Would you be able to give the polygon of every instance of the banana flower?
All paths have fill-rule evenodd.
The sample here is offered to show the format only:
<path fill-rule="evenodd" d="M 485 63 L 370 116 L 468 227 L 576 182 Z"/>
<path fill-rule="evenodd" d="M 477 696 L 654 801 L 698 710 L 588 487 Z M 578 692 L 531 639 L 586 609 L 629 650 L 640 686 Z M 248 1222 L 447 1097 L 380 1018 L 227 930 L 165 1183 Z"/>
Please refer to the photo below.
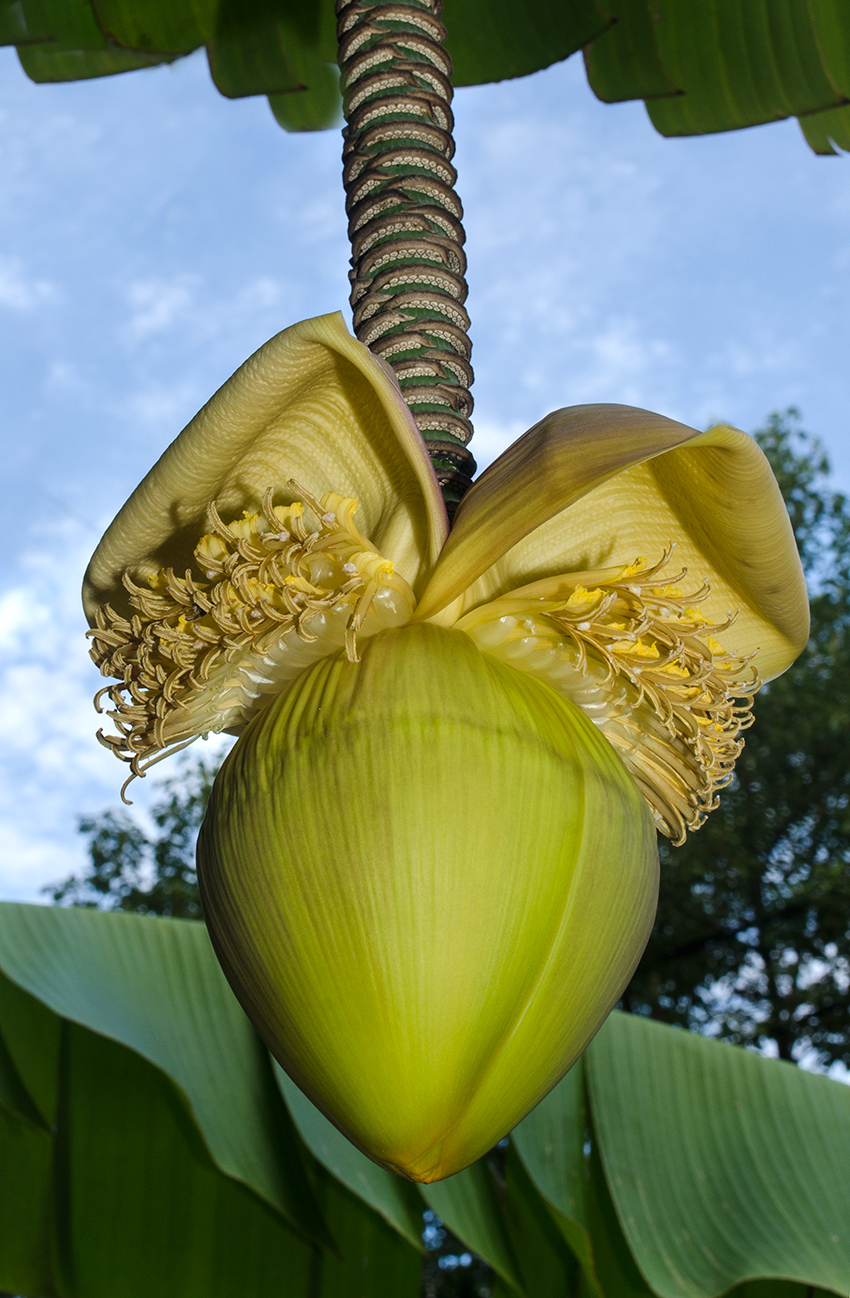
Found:
<path fill-rule="evenodd" d="M 657 887 L 656 827 L 678 842 L 702 822 L 731 776 L 757 687 L 790 665 L 808 638 L 808 602 L 787 513 L 766 459 L 750 437 L 726 426 L 702 433 L 647 411 L 612 404 L 555 411 L 524 435 L 482 475 L 461 504 L 452 532 L 425 447 L 389 369 L 349 335 L 339 314 L 298 324 L 275 337 L 242 366 L 180 434 L 123 507 L 94 554 L 83 586 L 95 661 L 114 682 L 103 689 L 117 733 L 100 738 L 137 773 L 203 733 L 240 734 L 216 782 L 199 845 L 199 875 L 210 936 L 235 993 L 282 1067 L 349 1138 L 379 1163 L 413 1180 L 432 1181 L 465 1167 L 502 1137 L 563 1076 L 615 1004 L 643 949 L 653 918 Z"/>

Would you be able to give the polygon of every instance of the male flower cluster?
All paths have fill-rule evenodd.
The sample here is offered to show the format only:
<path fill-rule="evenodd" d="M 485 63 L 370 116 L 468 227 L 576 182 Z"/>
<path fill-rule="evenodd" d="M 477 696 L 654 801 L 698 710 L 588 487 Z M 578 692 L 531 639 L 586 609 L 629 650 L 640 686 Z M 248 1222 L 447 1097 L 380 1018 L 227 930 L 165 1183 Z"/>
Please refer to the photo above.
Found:
<path fill-rule="evenodd" d="M 657 886 L 656 828 L 678 841 L 702 822 L 731 776 L 758 685 L 785 670 L 804 646 L 809 628 L 805 587 L 784 504 L 765 458 L 750 437 L 724 426 L 702 433 L 641 409 L 600 404 L 556 411 L 524 435 L 481 476 L 460 506 L 452 533 L 423 442 L 391 374 L 347 332 L 339 315 L 297 324 L 271 340 L 230 379 L 172 444 L 117 516 L 92 558 L 84 589 L 94 659 L 113 682 L 100 691 L 116 731 L 102 739 L 140 775 L 152 761 L 203 734 L 223 730 L 240 736 L 217 780 L 199 843 L 199 877 L 210 936 L 233 989 L 274 1055 L 315 1103 L 368 1155 L 404 1176 L 428 1182 L 457 1172 L 492 1146 L 564 1075 L 615 1004 L 643 949 L 653 918 Z"/>

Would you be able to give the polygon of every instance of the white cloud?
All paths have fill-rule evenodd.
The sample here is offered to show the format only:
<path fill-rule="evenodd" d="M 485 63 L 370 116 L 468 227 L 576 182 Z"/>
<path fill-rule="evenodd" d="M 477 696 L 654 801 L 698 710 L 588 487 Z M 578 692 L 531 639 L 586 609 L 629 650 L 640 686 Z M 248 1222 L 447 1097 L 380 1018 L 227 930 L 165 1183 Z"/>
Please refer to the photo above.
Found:
<path fill-rule="evenodd" d="M 21 263 L 16 260 L 0 259 L 0 306 L 18 312 L 28 312 L 51 300 L 56 295 L 56 286 L 47 279 L 27 276 Z"/>
<path fill-rule="evenodd" d="M 269 275 L 255 275 L 244 283 L 232 286 L 229 292 L 223 291 L 222 285 L 195 274 L 185 274 L 171 281 L 157 276 L 133 281 L 126 290 L 126 300 L 131 310 L 121 332 L 128 349 L 149 356 L 143 349 L 146 344 L 160 344 L 166 338 L 179 348 L 220 339 L 264 316 L 269 318 L 269 334 L 292 320 L 281 320 L 280 308 L 286 297 L 284 281 Z"/>
<path fill-rule="evenodd" d="M 88 659 L 78 592 L 89 544 L 76 541 L 71 523 L 55 527 L 48 547 L 26 553 L 17 583 L 2 598 L 4 663 L 0 680 L 0 892 L 5 896 L 37 898 L 39 885 L 68 872 L 82 856 L 74 833 L 76 813 L 99 808 L 115 789 L 116 765 L 95 741 L 91 697 L 99 676 Z"/>
<path fill-rule="evenodd" d="M 171 435 L 176 435 L 187 415 L 191 416 L 204 399 L 199 397 L 196 383 L 190 378 L 180 378 L 168 384 L 157 377 L 151 377 L 133 391 L 112 398 L 110 405 L 115 419 L 128 417 L 143 426 L 155 426 L 169 431 Z"/>
<path fill-rule="evenodd" d="M 85 862 L 85 843 L 77 832 L 77 818 L 119 805 L 119 792 L 128 770 L 96 741 L 96 729 L 105 722 L 93 710 L 92 697 L 104 681 L 89 658 L 79 591 L 92 543 L 70 519 L 57 519 L 23 555 L 13 579 L 0 597 L 0 864 L 0 899 L 43 900 L 41 888 L 79 869 Z M 131 795 L 141 817 L 157 794 L 157 780 L 135 781 Z M 232 741 L 213 737 L 209 746 L 216 750 Z M 157 769 L 164 779 L 175 770 L 170 762 Z"/>
<path fill-rule="evenodd" d="M 188 315 L 194 304 L 197 286 L 197 277 L 186 275 L 173 282 L 160 279 L 137 280 L 127 287 L 127 297 L 132 313 L 125 327 L 126 337 L 135 344 L 151 335 L 169 331 L 175 323 Z"/>
<path fill-rule="evenodd" d="M 37 899 L 39 886 L 70 871 L 82 857 L 74 832 L 76 810 L 95 809 L 109 796 L 108 754 L 94 743 L 90 696 L 97 675 L 87 656 L 77 591 L 90 543 L 78 540 L 72 522 L 54 524 L 40 547 L 24 554 L 15 582 L 0 598 L 0 634 L 4 651 L 0 687 L 0 893 L 6 897 Z"/>
<path fill-rule="evenodd" d="M 0 599 L 0 648 L 8 649 L 14 646 L 26 627 L 28 619 L 28 607 L 29 603 L 26 591 L 20 587 L 7 591 Z"/>
<path fill-rule="evenodd" d="M 242 312 L 249 313 L 259 310 L 264 311 L 275 308 L 280 304 L 284 295 L 282 282 L 270 276 L 259 276 L 250 281 L 239 291 L 236 301 L 237 309 Z"/>
<path fill-rule="evenodd" d="M 472 448 L 480 473 L 527 429 L 517 421 L 506 424 L 483 420 L 475 423 L 474 447 Z"/>

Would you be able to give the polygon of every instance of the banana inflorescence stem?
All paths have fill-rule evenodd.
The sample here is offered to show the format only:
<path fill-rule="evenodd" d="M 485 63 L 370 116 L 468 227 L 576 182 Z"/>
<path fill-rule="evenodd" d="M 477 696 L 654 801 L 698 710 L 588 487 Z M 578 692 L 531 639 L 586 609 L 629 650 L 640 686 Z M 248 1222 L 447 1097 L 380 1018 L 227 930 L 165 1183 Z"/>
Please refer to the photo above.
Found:
<path fill-rule="evenodd" d="M 440 15 L 443 0 L 337 0 L 339 54 L 345 114 L 343 172 L 352 253 L 351 290 L 354 329 L 358 339 L 391 365 L 427 445 L 451 513 L 470 484 L 476 465 L 467 445 L 472 435 L 472 411 L 469 319 L 463 304 L 467 295 L 462 208 L 455 191 L 451 66 Z"/>

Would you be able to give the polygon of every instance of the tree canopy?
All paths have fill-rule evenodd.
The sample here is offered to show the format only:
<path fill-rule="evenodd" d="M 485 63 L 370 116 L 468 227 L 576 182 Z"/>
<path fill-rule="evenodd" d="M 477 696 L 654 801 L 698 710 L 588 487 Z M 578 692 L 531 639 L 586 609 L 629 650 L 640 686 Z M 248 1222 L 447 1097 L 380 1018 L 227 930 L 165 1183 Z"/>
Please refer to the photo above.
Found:
<path fill-rule="evenodd" d="M 640 966 L 623 999 L 628 1009 L 741 1044 L 754 1045 L 795 1061 L 850 1064 L 850 1016 L 846 1007 L 850 974 L 850 765 L 846 751 L 850 724 L 850 503 L 829 487 L 829 465 L 819 443 L 800 429 L 796 411 L 773 416 L 756 436 L 770 458 L 785 496 L 811 589 L 812 628 L 809 646 L 789 671 L 762 690 L 756 701 L 755 720 L 731 783 L 704 827 L 679 849 L 661 842 L 662 882 L 656 925 Z"/>
<path fill-rule="evenodd" d="M 79 830 L 88 840 L 89 865 L 81 875 L 73 875 L 46 890 L 58 904 L 125 910 L 141 914 L 196 919 L 201 917 L 195 862 L 195 842 L 219 762 L 204 757 L 181 762 L 177 773 L 162 783 L 159 797 L 150 810 L 155 832 L 149 833 L 138 819 L 123 811 L 107 810 L 96 816 L 80 818 Z"/>

